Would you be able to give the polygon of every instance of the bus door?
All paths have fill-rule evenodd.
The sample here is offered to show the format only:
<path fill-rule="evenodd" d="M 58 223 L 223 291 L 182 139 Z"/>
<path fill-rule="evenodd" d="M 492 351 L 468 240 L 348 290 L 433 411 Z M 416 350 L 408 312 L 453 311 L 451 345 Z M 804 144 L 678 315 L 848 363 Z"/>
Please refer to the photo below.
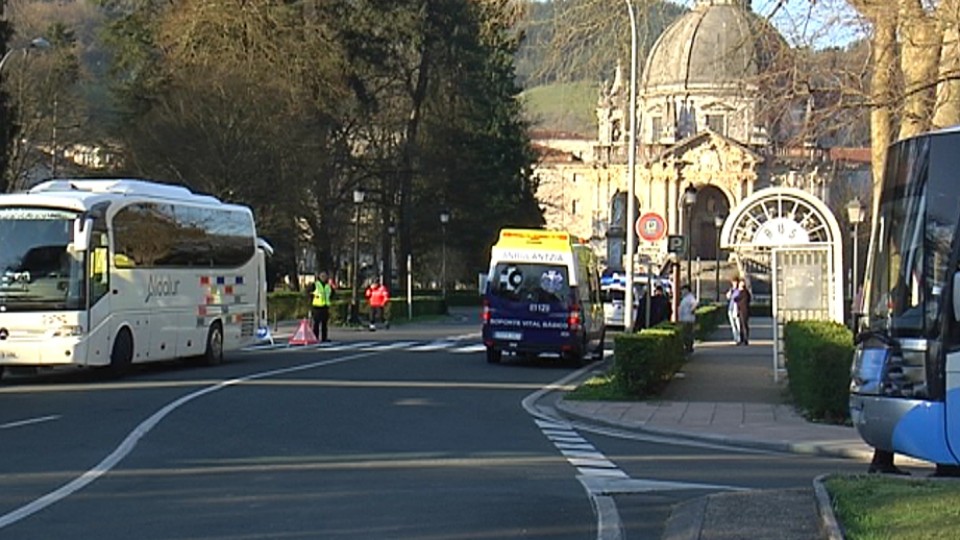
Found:
<path fill-rule="evenodd" d="M 92 365 L 102 365 L 109 362 L 110 327 L 107 323 L 111 310 L 111 297 L 110 268 L 108 239 L 106 231 L 94 231 L 89 249 L 88 284 L 88 309 L 87 318 L 88 346 L 86 363 Z"/>
<path fill-rule="evenodd" d="M 956 463 L 960 465 L 960 352 L 947 353 L 945 380 L 946 387 L 945 402 L 945 419 L 947 442 Z"/>
<path fill-rule="evenodd" d="M 268 276 L 266 266 L 266 261 L 273 253 L 273 248 L 265 239 L 257 238 L 257 279 L 256 324 L 257 322 L 256 335 L 257 339 L 264 340 L 272 340 L 269 330 L 268 299 Z"/>

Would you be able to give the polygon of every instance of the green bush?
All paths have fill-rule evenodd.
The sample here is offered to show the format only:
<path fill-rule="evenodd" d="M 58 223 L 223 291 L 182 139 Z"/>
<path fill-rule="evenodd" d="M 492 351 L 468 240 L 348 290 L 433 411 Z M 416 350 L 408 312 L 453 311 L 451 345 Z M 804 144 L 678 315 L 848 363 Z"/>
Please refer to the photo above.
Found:
<path fill-rule="evenodd" d="M 840 323 L 829 321 L 789 321 L 784 326 L 784 347 L 790 391 L 796 404 L 808 418 L 835 423 L 844 423 L 848 417 L 848 400 L 850 367 L 853 351 L 853 333 Z"/>
<path fill-rule="evenodd" d="M 699 306 L 695 311 L 696 319 L 694 334 L 696 339 L 703 340 L 710 336 L 726 319 L 726 305 L 712 304 Z"/>
<path fill-rule="evenodd" d="M 311 316 L 311 297 L 302 292 L 284 291 L 268 293 L 268 315 L 270 322 L 308 318 Z M 347 323 L 349 316 L 349 309 L 352 298 L 349 291 L 338 290 L 330 308 L 330 325 L 343 325 Z M 413 317 L 445 314 L 447 310 L 443 299 L 438 297 L 413 297 Z M 401 319 L 406 319 L 407 315 L 406 297 L 391 298 L 385 309 L 385 314 L 388 320 Z M 364 298 L 358 297 L 360 317 L 365 319 L 369 317 L 370 310 L 369 306 Z"/>
<path fill-rule="evenodd" d="M 638 333 L 625 333 L 617 335 L 614 339 L 614 359 L 613 372 L 615 380 L 624 393 L 638 397 L 656 395 L 682 366 L 686 358 L 679 328 L 671 323 L 663 323 L 653 328 L 645 329 Z"/>

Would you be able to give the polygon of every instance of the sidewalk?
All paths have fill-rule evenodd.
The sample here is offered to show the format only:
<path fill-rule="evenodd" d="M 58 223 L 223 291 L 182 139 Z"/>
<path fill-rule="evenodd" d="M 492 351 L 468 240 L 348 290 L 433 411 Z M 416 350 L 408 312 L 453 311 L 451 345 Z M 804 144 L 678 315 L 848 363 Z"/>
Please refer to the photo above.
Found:
<path fill-rule="evenodd" d="M 853 427 L 820 424 L 809 422 L 796 412 L 790 403 L 784 374 L 779 382 L 774 382 L 773 363 L 772 318 L 756 318 L 751 321 L 751 345 L 738 347 L 729 339 L 729 327 L 721 327 L 707 342 L 699 342 L 685 367 L 656 400 L 635 402 L 590 402 L 561 400 L 557 405 L 564 413 L 619 427 L 657 433 L 675 435 L 756 448 L 869 460 L 873 450 L 864 443 Z"/>

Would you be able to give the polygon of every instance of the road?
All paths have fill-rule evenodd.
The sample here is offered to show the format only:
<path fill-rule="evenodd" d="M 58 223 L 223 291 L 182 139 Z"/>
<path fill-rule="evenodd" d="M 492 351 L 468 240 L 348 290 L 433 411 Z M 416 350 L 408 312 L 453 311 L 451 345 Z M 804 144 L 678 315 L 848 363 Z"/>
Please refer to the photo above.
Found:
<path fill-rule="evenodd" d="M 610 493 L 629 538 L 659 538 L 671 505 L 689 498 L 730 489 L 807 486 L 816 474 L 858 467 L 841 461 L 743 451 L 570 424 L 552 414 L 550 387 L 577 375 L 576 367 L 546 361 L 487 364 L 471 327 L 448 327 L 365 333 L 323 349 L 259 350 L 235 354 L 222 366 L 203 368 L 174 364 L 139 369 L 121 380 L 107 380 L 86 372 L 12 379 L 0 387 L 0 538 L 277 539 L 320 538 L 596 538 L 605 514 L 595 515 L 591 494 Z"/>

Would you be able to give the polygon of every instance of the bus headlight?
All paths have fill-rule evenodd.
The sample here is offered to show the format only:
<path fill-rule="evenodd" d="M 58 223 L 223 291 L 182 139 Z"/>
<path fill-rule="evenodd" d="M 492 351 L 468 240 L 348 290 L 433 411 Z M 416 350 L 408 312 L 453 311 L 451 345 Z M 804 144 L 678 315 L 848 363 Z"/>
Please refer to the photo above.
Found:
<path fill-rule="evenodd" d="M 853 394 L 876 395 L 881 394 L 883 389 L 883 379 L 890 357 L 890 350 L 886 348 L 861 348 L 855 350 L 852 368 L 850 389 Z"/>
<path fill-rule="evenodd" d="M 66 325 L 58 328 L 52 331 L 51 337 L 74 337 L 83 335 L 83 330 L 82 326 L 78 325 Z"/>

